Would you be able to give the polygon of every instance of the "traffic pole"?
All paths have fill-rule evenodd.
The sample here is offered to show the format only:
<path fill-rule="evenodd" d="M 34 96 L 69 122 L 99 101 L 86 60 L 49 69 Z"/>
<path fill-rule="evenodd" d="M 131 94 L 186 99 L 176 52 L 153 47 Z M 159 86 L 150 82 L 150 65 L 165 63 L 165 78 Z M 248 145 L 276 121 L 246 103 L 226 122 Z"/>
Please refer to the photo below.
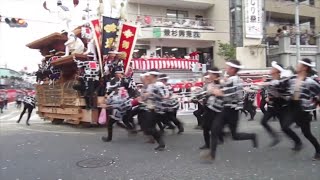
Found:
<path fill-rule="evenodd" d="M 296 62 L 297 64 L 300 59 L 300 24 L 299 20 L 300 22 L 299 13 L 299 0 L 295 0 L 295 17 L 296 33 L 296 61 L 298 62 Z"/>

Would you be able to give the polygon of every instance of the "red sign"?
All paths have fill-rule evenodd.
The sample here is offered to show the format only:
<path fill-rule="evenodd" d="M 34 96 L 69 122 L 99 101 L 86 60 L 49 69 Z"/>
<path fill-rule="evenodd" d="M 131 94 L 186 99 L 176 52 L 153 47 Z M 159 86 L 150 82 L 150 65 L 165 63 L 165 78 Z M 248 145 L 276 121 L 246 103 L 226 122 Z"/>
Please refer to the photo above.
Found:
<path fill-rule="evenodd" d="M 88 63 L 90 64 L 89 65 L 90 69 L 97 69 L 97 63 L 93 61 L 92 61 Z"/>
<path fill-rule="evenodd" d="M 137 27 L 135 26 L 128 25 L 124 23 L 121 31 L 119 44 L 118 51 L 126 54 L 125 58 L 123 61 L 125 72 L 125 74 L 128 70 L 129 68 L 128 64 L 129 66 L 131 59 L 134 47 L 135 47 L 136 39 L 136 37 Z"/>
<path fill-rule="evenodd" d="M 91 23 L 91 27 L 94 32 L 94 36 L 96 43 L 96 45 L 97 43 L 99 48 L 101 45 L 101 39 L 102 41 L 101 36 L 101 30 L 100 23 L 98 19 L 94 20 L 92 20 Z M 98 47 L 97 49 L 99 49 Z"/>
<path fill-rule="evenodd" d="M 57 60 L 58 59 L 60 58 L 58 56 L 54 56 L 51 58 L 51 62 L 53 62 Z"/>

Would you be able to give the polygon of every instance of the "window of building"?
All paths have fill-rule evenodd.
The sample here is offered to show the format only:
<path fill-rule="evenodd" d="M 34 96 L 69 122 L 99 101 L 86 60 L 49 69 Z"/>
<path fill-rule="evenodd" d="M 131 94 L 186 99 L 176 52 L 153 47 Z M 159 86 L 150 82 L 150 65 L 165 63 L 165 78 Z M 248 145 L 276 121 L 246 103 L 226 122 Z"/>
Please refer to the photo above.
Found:
<path fill-rule="evenodd" d="M 147 52 L 147 50 L 145 49 L 135 49 L 139 51 L 133 53 L 133 58 L 139 58 L 143 56 L 146 56 Z"/>
<path fill-rule="evenodd" d="M 167 12 L 166 17 L 168 18 L 173 20 L 171 21 L 175 21 L 179 19 L 184 19 L 188 17 L 188 11 L 172 10 L 168 9 Z"/>
<path fill-rule="evenodd" d="M 183 57 L 187 55 L 187 48 L 183 48 L 169 47 L 157 47 L 156 52 L 157 55 L 158 53 L 161 57 L 166 58 L 170 57 L 179 58 L 185 58 Z"/>

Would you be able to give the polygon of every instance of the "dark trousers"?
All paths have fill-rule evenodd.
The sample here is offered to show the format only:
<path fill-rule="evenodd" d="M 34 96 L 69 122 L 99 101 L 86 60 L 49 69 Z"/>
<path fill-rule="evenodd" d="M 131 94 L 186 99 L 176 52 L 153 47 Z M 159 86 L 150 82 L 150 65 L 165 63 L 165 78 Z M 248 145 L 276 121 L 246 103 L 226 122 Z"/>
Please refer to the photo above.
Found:
<path fill-rule="evenodd" d="M 22 102 L 20 101 L 16 101 L 16 106 L 19 110 L 21 107 Z"/>
<path fill-rule="evenodd" d="M 8 104 L 8 100 L 4 100 L 4 108 L 7 109 Z"/>
<path fill-rule="evenodd" d="M 239 114 L 238 110 L 237 110 L 225 107 L 221 113 L 217 113 L 211 127 L 211 156 L 215 158 L 218 143 L 218 139 L 221 134 L 223 129 L 225 125 L 228 125 L 233 139 L 238 141 L 243 140 L 250 140 L 255 141 L 256 135 L 253 133 L 241 133 L 237 132 L 239 118 Z"/>
<path fill-rule="evenodd" d="M 91 81 L 86 81 L 85 84 L 85 92 L 84 96 L 85 94 L 86 108 L 89 109 L 94 108 L 95 106 L 94 99 L 95 85 L 95 81 L 89 80 Z"/>
<path fill-rule="evenodd" d="M 250 119 L 253 120 L 255 115 L 256 115 L 256 108 L 253 104 L 253 101 L 249 100 L 246 100 L 244 104 L 244 110 L 248 111 L 250 115 Z"/>
<path fill-rule="evenodd" d="M 317 110 L 314 110 L 313 113 L 314 119 L 316 122 L 317 118 Z"/>
<path fill-rule="evenodd" d="M 24 103 L 24 107 L 23 110 L 20 115 L 18 122 L 20 122 L 23 116 L 28 109 L 28 116 L 26 122 L 28 125 L 33 109 L 35 108 L 31 105 L 26 103 Z"/>
<path fill-rule="evenodd" d="M 145 134 L 148 135 L 152 136 L 157 142 L 159 145 L 164 146 L 165 144 L 162 137 L 161 133 L 156 129 L 157 119 L 159 118 L 159 114 L 153 111 L 144 111 L 143 118 L 142 120 L 141 118 L 141 127 Z"/>
<path fill-rule="evenodd" d="M 107 137 L 108 141 L 111 141 L 113 137 L 113 126 L 115 123 L 120 127 L 124 129 L 128 129 L 127 128 L 125 125 L 118 121 L 114 119 L 109 117 L 110 118 L 107 125 L 108 135 Z"/>
<path fill-rule="evenodd" d="M 169 124 L 168 119 L 167 120 L 165 114 L 160 114 L 156 113 L 155 115 L 154 113 L 154 117 L 155 121 L 159 128 L 161 132 L 164 132 L 165 126 Z"/>
<path fill-rule="evenodd" d="M 277 134 L 275 132 L 268 123 L 269 120 L 273 117 L 277 117 L 279 120 L 281 125 L 281 122 L 283 122 L 284 118 L 287 113 L 288 107 L 268 107 L 267 111 L 265 112 L 263 117 L 261 121 L 261 124 L 265 129 L 268 133 L 270 135 L 274 138 L 278 138 Z"/>
<path fill-rule="evenodd" d="M 170 123 L 171 122 L 173 122 L 179 129 L 182 125 L 182 124 L 178 118 L 177 117 L 177 111 L 174 111 L 170 112 L 166 112 L 166 115 Z"/>
<path fill-rule="evenodd" d="M 166 125 L 169 129 L 175 129 L 174 125 L 171 123 L 173 123 L 178 126 L 179 128 L 181 123 L 180 122 L 176 117 L 176 113 L 172 112 L 166 112 L 163 114 L 158 114 L 157 117 L 157 123 L 161 131 L 163 131 Z"/>
<path fill-rule="evenodd" d="M 316 153 L 320 153 L 320 147 L 319 143 L 316 138 L 312 134 L 310 125 L 311 123 L 312 117 L 310 113 L 302 110 L 301 103 L 300 101 L 291 101 L 289 104 L 289 108 L 283 122 L 281 124 L 282 129 L 295 143 L 296 144 L 302 144 L 301 140 L 297 135 L 290 127 L 294 122 L 300 127 L 303 134 L 311 143 L 314 146 Z"/>
<path fill-rule="evenodd" d="M 204 112 L 204 107 L 202 105 L 198 104 L 198 109 L 193 112 L 194 116 L 197 118 L 197 122 L 198 126 L 202 126 L 202 121 L 203 117 L 202 116 Z"/>
<path fill-rule="evenodd" d="M 136 109 L 132 109 L 126 112 L 126 113 L 123 118 L 123 121 L 125 125 L 126 125 L 128 129 L 132 130 L 136 129 L 136 125 L 135 125 L 133 117 L 138 114 L 139 110 L 137 107 Z"/>
<path fill-rule="evenodd" d="M 265 99 L 261 99 L 260 106 L 261 107 L 259 107 L 263 114 L 264 114 L 268 111 L 265 109 L 266 102 L 267 103 Z"/>
<path fill-rule="evenodd" d="M 144 118 L 145 112 L 145 110 L 139 110 L 141 109 L 137 110 L 137 117 L 138 123 L 141 129 L 142 130 L 143 130 L 142 127 L 143 120 L 145 117 Z"/>
<path fill-rule="evenodd" d="M 3 113 L 4 105 L 4 101 L 0 101 L 0 113 Z"/>
<path fill-rule="evenodd" d="M 203 115 L 203 122 L 202 126 L 204 142 L 205 142 L 205 145 L 208 149 L 210 146 L 210 135 L 212 124 L 217 113 L 209 109 L 206 109 Z"/>

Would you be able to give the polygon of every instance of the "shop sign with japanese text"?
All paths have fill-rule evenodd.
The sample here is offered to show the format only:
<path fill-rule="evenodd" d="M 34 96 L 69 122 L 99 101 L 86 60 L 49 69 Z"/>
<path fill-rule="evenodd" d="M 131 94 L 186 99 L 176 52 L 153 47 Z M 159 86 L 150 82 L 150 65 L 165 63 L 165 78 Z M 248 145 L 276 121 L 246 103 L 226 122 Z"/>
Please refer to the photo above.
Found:
<path fill-rule="evenodd" d="M 245 0 L 245 29 L 246 31 L 245 32 L 246 38 L 250 38 L 259 39 L 263 38 L 263 5 L 262 0 Z"/>
<path fill-rule="evenodd" d="M 171 28 L 161 28 L 161 37 L 166 38 L 164 37 L 173 38 L 191 39 L 200 39 L 201 37 L 201 32 L 196 30 L 185 29 Z M 153 35 L 155 38 L 159 38 L 160 36 L 160 31 L 159 33 L 160 28 L 154 28 Z"/>

